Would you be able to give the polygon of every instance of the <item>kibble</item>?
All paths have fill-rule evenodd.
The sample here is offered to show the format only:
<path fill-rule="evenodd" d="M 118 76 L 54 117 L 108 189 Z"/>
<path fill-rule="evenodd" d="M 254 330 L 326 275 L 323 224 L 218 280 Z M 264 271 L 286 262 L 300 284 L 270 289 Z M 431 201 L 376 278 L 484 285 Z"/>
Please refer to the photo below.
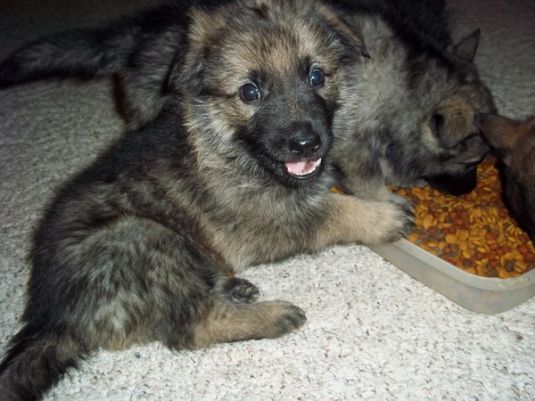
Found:
<path fill-rule="evenodd" d="M 459 197 L 443 194 L 429 187 L 401 188 L 394 189 L 397 193 L 411 201 L 416 218 L 416 227 L 407 239 L 425 250 L 470 273 L 487 277 L 511 278 L 525 273 L 535 267 L 535 248 L 528 236 L 510 216 L 501 198 L 501 185 L 495 159 L 488 159 L 478 166 L 478 185 L 473 192 Z"/>

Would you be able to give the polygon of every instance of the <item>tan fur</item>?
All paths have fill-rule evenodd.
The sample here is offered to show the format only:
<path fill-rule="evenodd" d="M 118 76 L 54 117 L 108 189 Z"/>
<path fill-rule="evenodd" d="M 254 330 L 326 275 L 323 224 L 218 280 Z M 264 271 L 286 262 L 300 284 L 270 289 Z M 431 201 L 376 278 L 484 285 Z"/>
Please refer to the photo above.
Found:
<path fill-rule="evenodd" d="M 402 211 L 393 203 L 378 201 L 369 201 L 341 194 L 332 193 L 329 197 L 331 198 L 329 203 L 330 209 L 330 216 L 318 230 L 314 244 L 319 249 L 337 243 L 357 243 L 374 244 L 382 242 L 387 242 L 396 239 L 395 236 L 388 238 L 383 235 L 388 227 L 398 224 L 402 219 Z"/>
<path fill-rule="evenodd" d="M 293 304 L 282 301 L 274 301 L 272 302 L 262 302 L 257 304 L 236 306 L 231 304 L 216 304 L 193 329 L 193 341 L 194 347 L 201 348 L 217 343 L 254 339 L 278 337 L 288 331 L 290 327 L 295 327 L 295 323 L 306 318 Z"/>

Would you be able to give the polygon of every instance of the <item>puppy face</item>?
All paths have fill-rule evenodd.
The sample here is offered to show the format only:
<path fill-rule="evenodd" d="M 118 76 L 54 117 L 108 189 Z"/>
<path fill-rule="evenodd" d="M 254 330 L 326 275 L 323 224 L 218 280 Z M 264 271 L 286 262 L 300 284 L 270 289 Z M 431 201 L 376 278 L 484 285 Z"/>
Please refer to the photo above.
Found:
<path fill-rule="evenodd" d="M 488 153 L 489 148 L 479 134 L 475 124 L 475 113 L 495 109 L 490 94 L 480 80 L 472 61 L 477 45 L 478 33 L 466 38 L 450 49 L 437 48 L 402 36 L 387 21 L 378 17 L 358 15 L 352 21 L 359 29 L 366 41 L 371 59 L 355 64 L 350 90 L 342 93 L 342 111 L 337 113 L 335 120 L 336 132 L 342 132 L 335 141 L 333 154 L 351 189 L 356 192 L 371 181 L 368 177 L 374 179 L 372 185 L 386 181 L 396 185 L 414 186 L 423 179 L 444 192 L 459 194 L 472 190 L 476 182 L 476 165 Z"/>
<path fill-rule="evenodd" d="M 331 124 L 338 100 L 338 93 L 346 78 L 341 67 L 356 61 L 363 51 L 362 43 L 331 10 L 313 1 L 245 0 L 222 8 L 214 14 L 193 11 L 190 38 L 191 47 L 186 63 L 185 71 L 181 78 L 189 110 L 186 118 L 189 126 L 202 133 L 200 140 L 205 147 L 243 168 L 270 175 L 287 186 L 299 186 L 317 178 L 322 171 L 332 140 Z"/>
<path fill-rule="evenodd" d="M 433 151 L 436 163 L 430 163 L 424 173 L 424 178 L 437 188 L 456 195 L 471 191 L 476 186 L 476 166 L 488 153 L 490 149 L 477 130 L 475 118 L 478 113 L 492 113 L 495 109 L 491 94 L 480 80 L 473 62 L 479 41 L 479 31 L 475 31 L 450 48 L 445 55 L 445 62 L 430 69 L 428 76 L 422 79 L 422 90 L 427 86 L 433 89 L 434 95 L 427 96 L 421 93 L 424 104 L 423 110 L 430 110 L 424 120 L 424 135 L 428 136 L 430 144 L 434 142 Z"/>
<path fill-rule="evenodd" d="M 515 168 L 519 170 L 519 174 L 535 174 L 535 165 L 533 164 L 535 148 L 535 116 L 523 121 L 518 121 L 509 119 L 498 115 L 481 114 L 476 117 L 478 127 L 483 135 L 490 145 L 497 153 L 506 166 Z M 530 163 L 526 163 L 529 158 Z"/>

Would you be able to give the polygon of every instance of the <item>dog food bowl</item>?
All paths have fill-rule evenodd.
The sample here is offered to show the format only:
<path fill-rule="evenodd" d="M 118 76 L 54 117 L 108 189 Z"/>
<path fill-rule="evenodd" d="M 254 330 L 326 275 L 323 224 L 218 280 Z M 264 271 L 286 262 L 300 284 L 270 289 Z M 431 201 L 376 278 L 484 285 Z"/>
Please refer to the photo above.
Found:
<path fill-rule="evenodd" d="M 409 200 L 413 207 L 416 225 L 407 238 L 391 244 L 385 244 L 372 247 L 374 251 L 413 277 L 462 306 L 473 311 L 490 314 L 503 312 L 516 306 L 535 295 L 535 245 L 510 215 L 501 197 L 502 191 L 498 168 L 494 159 L 488 159 L 477 167 L 477 187 L 468 193 L 457 196 L 447 195 L 430 187 L 392 188 L 396 192 Z"/>
<path fill-rule="evenodd" d="M 393 243 L 369 247 L 375 252 L 414 278 L 465 308 L 479 313 L 494 314 L 504 312 L 522 303 L 535 295 L 535 270 L 531 270 L 519 276 L 505 279 L 489 277 L 484 277 L 469 273 L 426 251 L 409 241 L 404 239 Z"/>

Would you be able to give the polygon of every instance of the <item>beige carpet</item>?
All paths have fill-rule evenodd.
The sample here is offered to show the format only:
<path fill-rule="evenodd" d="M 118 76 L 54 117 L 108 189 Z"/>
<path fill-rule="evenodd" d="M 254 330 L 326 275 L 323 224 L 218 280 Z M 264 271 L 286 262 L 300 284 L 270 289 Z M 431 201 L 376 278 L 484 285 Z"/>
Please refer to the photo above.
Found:
<path fill-rule="evenodd" d="M 363 246 L 336 247 L 314 256 L 300 256 L 276 265 L 267 265 L 250 271 L 245 275 L 261 288 L 263 299 L 284 298 L 305 308 L 309 321 L 300 331 L 280 339 L 227 344 L 196 352 L 172 352 L 156 344 L 115 353 L 101 352 L 66 377 L 45 399 L 49 400 L 104 401 L 156 400 L 235 401 L 301 400 L 305 401 L 368 400 L 535 401 L 535 298 L 504 314 L 490 316 L 471 313 L 417 282 Z M 0 91 L 0 351 L 15 331 L 23 309 L 25 285 L 30 271 L 26 258 L 31 232 L 54 188 L 87 163 L 123 130 L 122 123 L 113 109 L 108 81 L 86 84 L 43 82 Z M 480 26 L 484 32 L 478 60 L 483 76 L 493 90 L 501 112 L 516 118 L 535 112 L 535 2 L 531 0 L 451 0 L 451 5 L 457 12 L 456 38 Z M 55 30 L 90 23 L 140 3 L 124 0 L 111 4 L 104 0 L 0 1 L 0 58 L 26 40 Z"/>

